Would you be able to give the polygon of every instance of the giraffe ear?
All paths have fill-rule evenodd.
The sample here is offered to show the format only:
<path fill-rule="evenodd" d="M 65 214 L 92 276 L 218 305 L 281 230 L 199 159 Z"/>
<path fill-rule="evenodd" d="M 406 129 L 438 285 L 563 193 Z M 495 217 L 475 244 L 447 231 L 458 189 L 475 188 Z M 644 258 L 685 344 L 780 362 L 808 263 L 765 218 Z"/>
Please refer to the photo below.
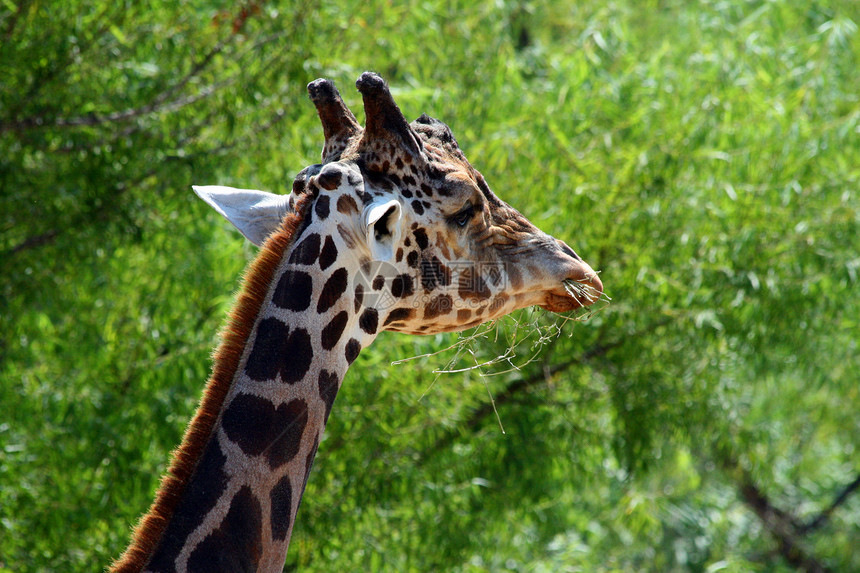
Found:
<path fill-rule="evenodd" d="M 221 186 L 191 186 L 195 193 L 203 200 L 229 221 L 249 240 L 257 246 L 261 246 L 267 237 L 279 227 L 283 218 L 291 209 L 289 195 L 281 195 L 255 190 L 238 189 Z"/>
<path fill-rule="evenodd" d="M 402 208 L 400 202 L 394 199 L 388 200 L 378 198 L 365 207 L 363 214 L 363 219 L 367 241 L 373 260 L 386 261 L 393 259 L 395 247 L 398 243 L 401 233 L 401 221 Z"/>

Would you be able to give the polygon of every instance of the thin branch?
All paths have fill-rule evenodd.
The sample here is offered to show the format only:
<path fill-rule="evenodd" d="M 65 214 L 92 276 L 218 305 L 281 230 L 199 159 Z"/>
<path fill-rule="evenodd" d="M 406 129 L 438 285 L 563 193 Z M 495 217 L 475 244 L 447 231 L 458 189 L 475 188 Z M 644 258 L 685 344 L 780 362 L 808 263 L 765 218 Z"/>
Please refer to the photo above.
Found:
<path fill-rule="evenodd" d="M 528 378 L 522 378 L 511 383 L 500 393 L 495 396 L 495 407 L 514 401 L 524 392 L 532 388 L 546 383 L 554 376 L 578 364 L 583 364 L 594 358 L 601 356 L 614 349 L 623 345 L 628 339 L 635 338 L 652 331 L 668 323 L 670 319 L 663 319 L 627 337 L 605 344 L 598 344 L 579 356 L 541 370 Z M 449 447 L 459 436 L 463 429 L 474 431 L 494 410 L 492 404 L 485 403 L 472 411 L 470 416 L 454 430 L 447 433 L 436 441 L 434 445 L 422 454 L 422 461 L 434 454 Z"/>
<path fill-rule="evenodd" d="M 95 215 L 89 211 L 79 213 L 76 219 L 63 225 L 62 229 L 52 229 L 42 233 L 28 237 L 13 247 L 1 253 L 0 257 L 5 258 L 14 256 L 23 251 L 48 245 L 52 243 L 66 231 L 76 228 L 78 222 L 87 221 L 89 225 L 94 221 L 103 221 L 109 218 L 111 211 L 101 207 Z M 239 146 L 251 137 L 259 134 L 271 128 L 285 116 L 285 110 L 277 109 L 271 115 L 268 120 L 250 131 L 246 136 L 238 138 L 231 143 L 223 143 L 215 147 L 205 149 L 185 156 L 182 160 L 189 161 L 200 155 L 210 156 L 223 154 Z M 155 164 L 151 168 L 130 181 L 117 182 L 111 194 L 114 200 L 130 188 L 136 188 L 144 181 L 158 172 L 160 166 Z M 179 140 L 177 146 L 182 147 L 195 138 L 196 134 L 187 136 Z M 208 120 L 204 119 L 194 126 L 192 131 L 198 130 L 208 124 Z"/>
<path fill-rule="evenodd" d="M 23 0 L 17 5 L 16 9 L 7 22 L 2 35 L 5 42 L 10 41 L 21 15 L 28 7 L 31 0 Z"/>
<path fill-rule="evenodd" d="M 832 503 L 825 509 L 819 513 L 816 517 L 806 524 L 799 528 L 799 534 L 806 534 L 819 528 L 826 523 L 837 508 L 848 499 L 848 497 L 860 487 L 860 474 L 853 481 L 843 488 L 841 492 L 837 495 Z"/>
<path fill-rule="evenodd" d="M 727 475 L 734 479 L 740 498 L 760 520 L 764 527 L 777 543 L 776 552 L 790 565 L 801 571 L 808 573 L 826 573 L 831 570 L 816 559 L 804 545 L 803 528 L 791 513 L 774 505 L 765 492 L 757 485 L 748 471 L 743 468 L 739 460 L 729 451 L 717 450 L 717 458 Z"/>
<path fill-rule="evenodd" d="M 738 486 L 740 497 L 760 519 L 765 527 L 778 543 L 778 552 L 788 563 L 801 571 L 808 573 L 826 573 L 831 570 L 826 567 L 811 555 L 802 546 L 796 522 L 790 514 L 774 506 L 764 492 L 759 489 L 748 474 L 744 472 L 743 478 Z"/>
<path fill-rule="evenodd" d="M 12 256 L 21 251 L 42 246 L 51 243 L 60 233 L 58 229 L 53 229 L 38 235 L 28 237 L 7 251 L 3 256 Z"/>
<path fill-rule="evenodd" d="M 97 31 L 89 36 L 87 41 L 79 45 L 73 56 L 72 51 L 68 51 L 64 56 L 56 60 L 46 73 L 37 72 L 29 88 L 18 98 L 18 102 L 9 110 L 8 117 L 15 117 L 26 103 L 33 101 L 39 93 L 64 71 L 75 62 L 75 58 L 81 58 L 90 48 L 96 44 L 98 39 L 105 35 L 110 29 L 111 25 L 120 25 L 124 20 L 126 11 L 119 11 L 119 20 L 115 21 L 106 20 L 105 16 L 113 9 L 112 3 L 107 3 L 96 20 L 104 22 Z M 49 30 L 38 42 L 45 42 L 52 36 Z M 4 131 L 0 125 L 0 132 Z"/>
<path fill-rule="evenodd" d="M 254 1 L 242 7 L 241 14 L 237 22 L 242 21 L 238 29 L 234 28 L 232 34 L 219 42 L 198 61 L 190 69 L 181 79 L 160 93 L 147 104 L 141 107 L 123 110 L 101 115 L 91 114 L 67 118 L 58 118 L 32 117 L 0 124 L 0 133 L 13 130 L 18 131 L 26 129 L 57 127 L 63 128 L 70 127 L 93 126 L 109 123 L 124 122 L 139 117 L 162 111 L 173 111 L 202 99 L 227 83 L 220 82 L 206 88 L 194 95 L 173 99 L 190 81 L 200 75 L 236 36 L 250 16 L 258 12 L 251 10 L 247 10 L 247 6 L 255 6 Z"/>
<path fill-rule="evenodd" d="M 225 83 L 223 81 L 221 85 L 210 86 L 193 95 L 186 96 L 170 102 L 164 103 L 160 96 L 168 93 L 165 92 L 148 104 L 138 108 L 129 109 L 102 115 L 92 114 L 68 118 L 55 118 L 49 121 L 42 117 L 29 118 L 11 123 L 0 124 L 0 132 L 16 130 L 39 128 L 61 128 L 91 126 L 95 126 L 107 123 L 114 123 L 123 122 L 143 116 L 163 111 L 170 112 L 194 103 L 210 95 Z"/>

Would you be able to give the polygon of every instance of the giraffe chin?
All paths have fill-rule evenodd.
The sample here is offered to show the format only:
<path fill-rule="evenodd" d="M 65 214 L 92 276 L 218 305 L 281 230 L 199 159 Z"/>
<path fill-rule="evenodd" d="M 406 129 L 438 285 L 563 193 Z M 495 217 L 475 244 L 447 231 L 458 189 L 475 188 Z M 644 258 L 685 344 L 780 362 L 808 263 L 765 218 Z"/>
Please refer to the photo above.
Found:
<path fill-rule="evenodd" d="M 547 293 L 544 304 L 538 305 L 543 309 L 550 312 L 559 313 L 567 312 L 593 304 L 596 300 L 582 301 L 578 301 L 562 290 L 557 293 Z"/>
<path fill-rule="evenodd" d="M 590 274 L 586 279 L 571 280 L 572 282 L 581 283 L 584 287 L 577 296 L 568 289 L 563 287 L 553 291 L 548 292 L 545 297 L 544 303 L 539 305 L 543 309 L 551 312 L 560 313 L 567 312 L 592 305 L 599 299 L 603 291 L 603 287 L 602 282 L 592 270 Z"/>

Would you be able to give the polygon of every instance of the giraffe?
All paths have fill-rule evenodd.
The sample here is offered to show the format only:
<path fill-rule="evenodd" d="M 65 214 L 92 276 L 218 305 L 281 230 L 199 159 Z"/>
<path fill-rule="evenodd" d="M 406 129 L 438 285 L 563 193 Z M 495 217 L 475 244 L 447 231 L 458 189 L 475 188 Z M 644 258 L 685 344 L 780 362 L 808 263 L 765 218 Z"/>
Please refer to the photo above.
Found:
<path fill-rule="evenodd" d="M 481 174 L 467 161 L 447 124 L 424 115 L 408 124 L 381 76 L 365 71 L 356 82 L 367 116 L 362 129 L 331 81 L 319 79 L 307 85 L 326 137 L 320 162 L 298 173 L 289 196 L 215 186 L 194 187 L 196 193 L 261 249 L 246 272 L 240 294 L 225 326 L 207 387 L 148 512 L 141 519 L 124 554 L 113 564 L 113 571 L 191 572 L 282 571 L 300 501 L 321 436 L 347 369 L 382 330 L 425 335 L 468 328 L 533 304 L 558 313 L 594 303 L 604 288 L 596 273 L 567 244 L 546 234 L 493 194 Z M 580 285 L 574 297 L 564 283 Z"/>

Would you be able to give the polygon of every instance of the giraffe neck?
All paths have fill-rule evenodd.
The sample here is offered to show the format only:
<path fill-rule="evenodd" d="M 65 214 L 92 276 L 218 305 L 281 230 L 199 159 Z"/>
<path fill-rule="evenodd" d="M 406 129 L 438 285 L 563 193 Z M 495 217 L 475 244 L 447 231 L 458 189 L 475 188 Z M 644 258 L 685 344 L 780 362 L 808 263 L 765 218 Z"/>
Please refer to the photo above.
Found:
<path fill-rule="evenodd" d="M 377 327 L 376 312 L 356 302 L 350 280 L 358 270 L 358 260 L 326 255 L 326 244 L 331 244 L 330 254 L 348 251 L 342 236 L 322 234 L 311 225 L 296 233 L 296 239 L 275 235 L 266 245 L 257 259 L 272 259 L 266 264 L 256 263 L 246 277 L 241 301 L 233 321 L 250 323 L 247 333 L 226 332 L 205 397 L 183 440 L 152 508 L 136 531 L 132 545 L 115 569 L 158 571 L 282 571 L 295 517 L 330 410 L 347 369 L 361 349 L 375 338 Z M 219 370 L 233 353 L 233 374 L 219 377 Z M 242 297 L 257 298 L 257 308 L 243 308 Z M 221 394 L 220 404 L 207 404 L 214 394 Z M 153 538 L 146 547 L 146 536 Z"/>

